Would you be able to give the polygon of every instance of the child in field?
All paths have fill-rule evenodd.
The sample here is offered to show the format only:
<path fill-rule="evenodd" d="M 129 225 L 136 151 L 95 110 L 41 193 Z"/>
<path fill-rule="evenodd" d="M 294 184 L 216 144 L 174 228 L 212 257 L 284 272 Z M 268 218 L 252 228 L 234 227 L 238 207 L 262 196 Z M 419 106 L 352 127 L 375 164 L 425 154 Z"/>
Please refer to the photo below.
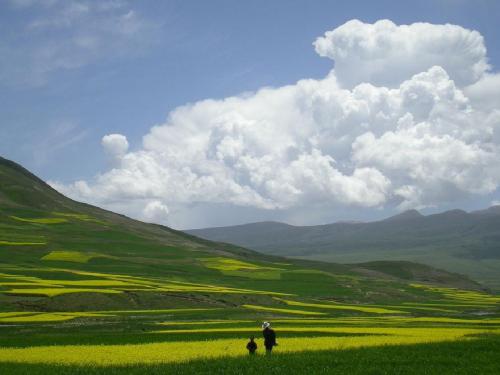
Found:
<path fill-rule="evenodd" d="M 251 335 L 250 340 L 247 344 L 246 348 L 248 349 L 250 355 L 256 354 L 255 353 L 257 349 L 257 345 L 254 340 L 254 337 L 252 336 Z"/>

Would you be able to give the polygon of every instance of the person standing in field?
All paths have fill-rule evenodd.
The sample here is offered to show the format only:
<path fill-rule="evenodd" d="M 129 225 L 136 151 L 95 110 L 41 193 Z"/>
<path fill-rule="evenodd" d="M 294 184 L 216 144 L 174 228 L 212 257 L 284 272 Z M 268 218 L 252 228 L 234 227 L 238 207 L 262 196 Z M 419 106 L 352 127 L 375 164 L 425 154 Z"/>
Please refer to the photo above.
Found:
<path fill-rule="evenodd" d="M 276 340 L 276 336 L 275 331 L 271 328 L 271 324 L 268 322 L 264 322 L 262 325 L 264 341 L 264 345 L 266 349 L 266 354 L 271 354 L 273 347 L 277 345 Z"/>
<path fill-rule="evenodd" d="M 257 349 L 257 345 L 255 341 L 254 340 L 254 336 L 252 336 L 251 335 L 250 340 L 247 344 L 246 348 L 248 349 L 250 355 L 256 354 L 255 353 Z"/>

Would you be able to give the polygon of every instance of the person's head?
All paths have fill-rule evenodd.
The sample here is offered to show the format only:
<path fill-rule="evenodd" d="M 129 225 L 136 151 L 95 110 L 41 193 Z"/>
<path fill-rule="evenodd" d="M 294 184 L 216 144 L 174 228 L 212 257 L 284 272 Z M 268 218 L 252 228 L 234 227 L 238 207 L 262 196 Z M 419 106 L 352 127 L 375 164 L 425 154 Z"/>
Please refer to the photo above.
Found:
<path fill-rule="evenodd" d="M 262 327 L 262 329 L 265 329 L 270 328 L 271 324 L 268 322 L 263 322 Z"/>

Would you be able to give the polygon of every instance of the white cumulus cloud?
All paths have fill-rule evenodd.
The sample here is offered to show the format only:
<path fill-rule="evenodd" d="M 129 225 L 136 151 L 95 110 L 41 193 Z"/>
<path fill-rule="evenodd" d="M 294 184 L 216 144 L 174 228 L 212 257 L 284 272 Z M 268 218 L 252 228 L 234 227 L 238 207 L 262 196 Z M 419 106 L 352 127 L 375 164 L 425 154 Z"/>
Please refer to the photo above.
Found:
<path fill-rule="evenodd" d="M 409 25 L 397 25 L 389 20 L 383 20 L 370 24 L 356 20 L 352 20 L 331 31 L 326 32 L 324 36 L 317 39 L 314 44 L 317 52 L 322 56 L 329 57 L 335 61 L 335 71 L 341 83 L 349 87 L 366 81 L 376 85 L 394 86 L 415 74 L 426 70 L 435 65 L 442 66 L 460 87 L 477 81 L 489 67 L 487 62 L 484 41 L 480 33 L 455 25 L 437 25 L 426 23 L 416 23 Z"/>
<path fill-rule="evenodd" d="M 102 139 L 101 143 L 103 147 L 105 152 L 111 157 L 113 161 L 118 161 L 122 159 L 128 151 L 129 145 L 127 139 L 124 135 L 118 134 L 108 134 L 110 135 L 105 135 Z"/>
<path fill-rule="evenodd" d="M 149 201 L 144 208 L 142 213 L 142 217 L 145 221 L 150 222 L 161 222 L 165 221 L 168 217 L 169 211 L 168 207 L 162 202 L 157 200 Z"/>
<path fill-rule="evenodd" d="M 254 93 L 217 100 L 206 100 L 175 108 L 163 124 L 155 126 L 144 136 L 141 150 L 129 152 L 126 137 L 119 135 L 109 135 L 103 138 L 103 145 L 109 154 L 119 156 L 120 162 L 112 169 L 99 175 L 92 181 L 80 181 L 70 185 L 53 184 L 60 190 L 77 199 L 95 203 L 152 221 L 176 224 L 176 212 L 184 210 L 182 226 L 191 226 L 184 213 L 196 205 L 223 205 L 290 212 L 313 207 L 319 212 L 333 211 L 340 207 L 379 208 L 390 206 L 402 209 L 428 207 L 458 201 L 468 195 L 493 193 L 500 185 L 500 170 L 497 162 L 500 156 L 500 112 L 497 107 L 483 106 L 467 96 L 475 90 L 487 96 L 488 90 L 476 88 L 487 76 L 486 50 L 480 33 L 451 25 L 412 24 L 398 26 L 387 20 L 372 24 L 350 21 L 318 39 L 315 44 L 317 52 L 335 59 L 335 69 L 324 79 L 303 79 L 292 85 L 275 88 L 264 88 Z"/>

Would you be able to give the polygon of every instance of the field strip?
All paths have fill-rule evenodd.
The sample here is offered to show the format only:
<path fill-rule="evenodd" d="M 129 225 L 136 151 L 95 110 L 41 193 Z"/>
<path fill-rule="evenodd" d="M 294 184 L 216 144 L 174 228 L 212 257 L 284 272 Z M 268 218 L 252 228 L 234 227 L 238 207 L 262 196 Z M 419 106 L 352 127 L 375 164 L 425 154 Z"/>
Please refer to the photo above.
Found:
<path fill-rule="evenodd" d="M 316 333 L 324 333 L 347 334 L 351 335 L 355 334 L 366 335 L 406 336 L 419 337 L 426 337 L 434 334 L 429 332 L 429 327 L 415 327 L 408 328 L 396 327 L 342 327 L 310 326 L 288 327 L 280 326 L 279 332 Z M 150 333 L 214 333 L 237 332 L 245 332 L 258 334 L 260 330 L 253 327 L 244 327 L 222 328 L 217 328 L 172 329 L 153 331 Z M 474 330 L 474 328 L 461 328 L 435 328 L 438 330 L 448 333 L 454 330 L 462 331 L 467 330 Z M 495 329 L 483 329 L 483 332 L 492 332 L 500 331 L 500 329 L 495 327 Z"/>
<path fill-rule="evenodd" d="M 93 311 L 93 313 L 126 314 L 151 314 L 174 313 L 192 312 L 211 311 L 215 311 L 224 309 L 222 308 L 174 308 L 172 309 L 163 309 L 141 310 L 113 310 L 97 311 Z"/>
<path fill-rule="evenodd" d="M 182 362 L 186 362 L 197 359 L 210 359 L 224 357 L 235 357 L 248 355 L 245 346 L 246 340 L 243 336 L 241 339 L 222 339 L 210 341 L 186 341 L 140 344 L 114 345 L 60 345 L 23 348 L 0 348 L 0 362 L 17 363 L 107 366 L 114 366 L 138 364 L 152 364 Z M 295 337 L 278 339 L 279 345 L 275 351 L 283 353 L 325 350 L 340 350 L 353 348 L 388 345 L 401 345 L 474 339 L 466 336 L 490 331 L 477 329 L 442 329 L 393 329 L 390 336 L 318 337 Z M 262 351 L 262 340 L 258 339 L 258 345 L 260 354 Z M 375 330 L 358 329 L 363 332 Z"/>
<path fill-rule="evenodd" d="M 204 325 L 208 325 L 229 324 L 227 325 L 235 324 L 239 324 L 243 323 L 254 324 L 257 322 L 253 320 L 207 320 L 205 321 L 183 321 L 167 322 L 163 322 L 157 323 L 158 325 L 173 326 L 193 326 Z"/>
<path fill-rule="evenodd" d="M 32 315 L 21 315 L 2 317 L 0 315 L 0 323 L 26 323 L 49 322 L 61 322 L 71 320 L 76 318 L 85 317 L 108 317 L 113 315 L 109 315 L 98 313 L 79 312 L 81 313 L 36 313 Z"/>
<path fill-rule="evenodd" d="M 123 293 L 119 290 L 107 289 L 95 289 L 73 288 L 37 288 L 32 289 L 14 289 L 2 292 L 7 295 L 23 295 L 46 296 L 51 297 L 64 294 L 73 293 L 93 293 L 116 294 Z"/>
<path fill-rule="evenodd" d="M 0 273 L 0 283 L 5 277 L 10 283 L 13 279 L 16 282 L 29 282 L 37 285 L 39 287 L 31 288 L 16 288 L 9 290 L 0 292 L 9 295 L 41 295 L 50 297 L 70 293 L 121 293 L 124 291 L 136 291 L 169 292 L 184 293 L 188 292 L 234 294 L 256 294 L 278 296 L 293 296 L 293 294 L 268 291 L 228 287 L 209 284 L 199 284 L 184 282 L 173 280 L 152 279 L 116 274 L 110 274 L 54 268 L 44 268 L 46 269 L 33 268 L 25 271 L 62 272 L 89 277 L 93 277 L 98 279 L 80 280 L 52 280 L 29 276 L 14 274 L 10 275 L 8 274 Z M 108 289 L 82 288 L 84 287 L 113 287 L 113 289 Z M 60 290 L 56 290 L 51 287 L 46 288 L 47 284 L 53 285 L 54 288 L 61 288 Z M 71 286 L 80 286 L 81 288 L 71 288 Z M 17 286 L 24 286 L 19 283 Z M 31 284 L 26 286 L 36 286 Z"/>
<path fill-rule="evenodd" d="M 376 307 L 369 307 L 361 305 L 357 305 L 335 304 L 333 303 L 329 304 L 309 303 L 287 300 L 275 297 L 275 299 L 285 303 L 291 306 L 308 307 L 324 309 L 329 309 L 348 310 L 379 314 L 403 314 L 407 313 L 406 311 L 396 310 L 392 310 L 384 308 Z"/>
<path fill-rule="evenodd" d="M 184 329 L 172 329 L 153 331 L 149 333 L 160 334 L 174 334 L 179 333 L 188 334 L 211 333 L 232 333 L 230 332 L 239 333 L 251 333 L 256 335 L 259 334 L 260 330 L 255 328 L 257 325 L 253 327 L 244 327 L 222 328 L 206 328 Z M 325 333 L 348 334 L 361 334 L 366 335 L 366 332 L 350 332 L 343 328 L 314 326 L 304 327 L 287 327 L 281 326 L 279 330 L 282 333 L 289 333 L 293 332 L 298 333 Z M 369 333 L 375 335 L 380 335 L 386 333 Z"/>
<path fill-rule="evenodd" d="M 68 220 L 63 218 L 23 218 L 15 216 L 10 216 L 11 219 L 18 221 L 31 223 L 36 224 L 60 224 L 68 222 Z"/>
<path fill-rule="evenodd" d="M 48 243 L 44 242 L 24 242 L 8 241 L 0 240 L 0 245 L 15 246 L 36 246 L 45 245 Z"/>
<path fill-rule="evenodd" d="M 103 258 L 116 259 L 116 257 L 109 255 L 93 252 L 72 251 L 68 250 L 54 250 L 42 257 L 41 260 L 46 261 L 61 261 L 79 263 L 86 263 L 90 260 L 96 258 Z"/>
<path fill-rule="evenodd" d="M 371 317 L 347 317 L 331 318 L 309 319 L 276 319 L 272 322 L 287 324 L 293 324 L 297 323 L 306 324 L 350 324 L 377 325 L 384 324 L 391 325 L 403 323 L 438 323 L 461 324 L 486 324 L 490 325 L 494 324 L 500 326 L 500 318 L 472 319 L 453 318 L 445 317 L 397 317 L 393 316 L 389 317 Z"/>
<path fill-rule="evenodd" d="M 178 308 L 176 309 L 146 310 L 127 310 L 105 311 L 72 312 L 4 312 L 0 313 L 0 323 L 30 323 L 53 322 L 61 322 L 71 320 L 78 318 L 89 318 L 115 317 L 121 315 L 130 315 L 137 314 L 141 315 L 148 314 L 170 314 L 196 312 L 203 312 L 219 310 L 223 308 Z"/>
<path fill-rule="evenodd" d="M 255 305 L 245 304 L 240 307 L 242 307 L 254 310 L 267 312 L 280 313 L 292 314 L 303 315 L 313 315 L 317 316 L 322 315 L 327 315 L 326 313 L 307 311 L 302 310 L 298 310 L 279 308 L 261 306 Z"/>

